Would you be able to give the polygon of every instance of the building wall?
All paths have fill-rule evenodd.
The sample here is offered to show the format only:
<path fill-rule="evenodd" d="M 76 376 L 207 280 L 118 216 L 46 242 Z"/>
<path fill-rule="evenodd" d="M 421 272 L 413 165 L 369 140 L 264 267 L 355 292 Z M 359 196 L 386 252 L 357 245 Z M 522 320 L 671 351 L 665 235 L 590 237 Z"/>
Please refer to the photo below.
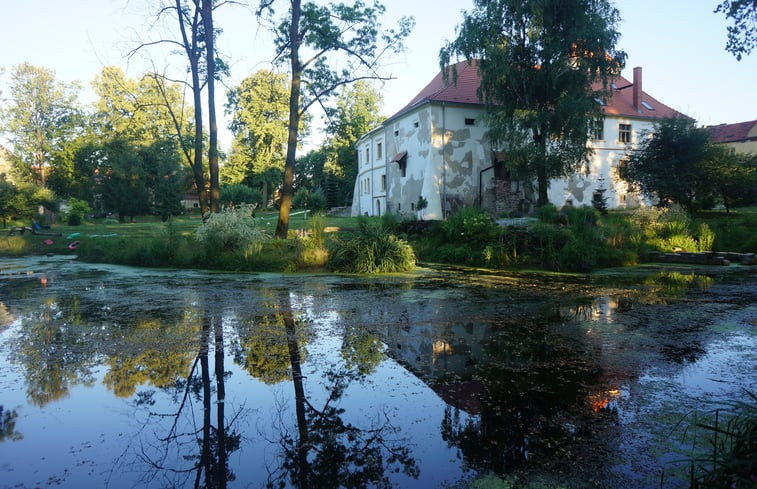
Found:
<path fill-rule="evenodd" d="M 589 142 L 594 151 L 589 161 L 588 172 L 578 172 L 566 178 L 551 180 L 548 195 L 549 201 L 558 207 L 566 205 L 582 206 L 591 204 L 594 192 L 603 186 L 606 190 L 604 194 L 609 208 L 635 208 L 648 203 L 638 194 L 630 192 L 627 185 L 618 177 L 618 168 L 623 160 L 642 142 L 645 134 L 653 129 L 653 123 L 648 120 L 615 117 L 609 116 L 605 119 L 601 139 L 595 139 Z M 625 143 L 620 140 L 619 128 L 621 124 L 631 125 L 630 142 Z"/>
<path fill-rule="evenodd" d="M 522 182 L 495 179 L 492 151 L 483 122 L 483 109 L 477 106 L 424 104 L 363 136 L 358 142 L 359 165 L 351 215 L 379 216 L 387 212 L 426 219 L 442 219 L 465 207 L 479 205 L 498 216 L 513 211 L 528 212 L 533 199 Z M 609 116 L 605 120 L 601 138 L 589 142 L 595 152 L 589 162 L 588 173 L 580 172 L 566 178 L 550 180 L 549 201 L 559 207 L 566 205 L 591 205 L 594 192 L 604 186 L 608 208 L 631 208 L 647 204 L 638 194 L 632 194 L 618 176 L 618 166 L 641 141 L 643 134 L 653 128 L 652 121 Z M 630 142 L 621 141 L 620 124 L 630 126 Z M 420 213 L 415 206 L 421 195 L 428 201 L 427 208 Z M 403 151 L 407 152 L 406 167 L 392 160 Z"/>

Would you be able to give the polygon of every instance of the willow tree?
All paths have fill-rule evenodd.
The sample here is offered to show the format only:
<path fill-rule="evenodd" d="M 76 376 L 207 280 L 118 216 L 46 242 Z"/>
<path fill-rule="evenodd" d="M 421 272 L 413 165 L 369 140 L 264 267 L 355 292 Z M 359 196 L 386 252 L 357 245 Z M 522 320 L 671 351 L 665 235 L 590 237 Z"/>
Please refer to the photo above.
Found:
<path fill-rule="evenodd" d="M 382 29 L 379 20 L 386 8 L 377 0 L 369 6 L 362 0 L 321 6 L 312 1 L 289 0 L 288 14 L 277 23 L 271 24 L 276 52 L 275 63 L 280 65 L 288 64 L 291 78 L 289 101 L 289 116 L 286 157 L 278 223 L 275 233 L 276 238 L 283 239 L 287 237 L 293 192 L 294 175 L 300 120 L 315 103 L 325 107 L 338 88 L 363 79 L 388 80 L 391 76 L 382 72 L 382 63 L 388 55 L 404 50 L 403 42 L 414 25 L 412 18 L 404 17 L 397 23 L 397 29 Z M 261 0 L 259 16 L 272 19 L 274 0 Z"/>
<path fill-rule="evenodd" d="M 574 173 L 587 163 L 592 150 L 585 144 L 604 117 L 598 100 L 608 96 L 610 78 L 619 75 L 627 55 L 615 47 L 620 34 L 616 29 L 620 13 L 606 0 L 474 0 L 474 10 L 463 12 L 463 22 L 457 27 L 457 38 L 443 47 L 440 52 L 440 63 L 444 71 L 455 81 L 455 70 L 447 70 L 453 58 L 462 58 L 477 67 L 481 80 L 479 96 L 486 106 L 492 144 L 508 153 L 510 167 L 523 177 L 535 179 L 538 187 L 538 206 L 547 204 L 549 180 Z"/>

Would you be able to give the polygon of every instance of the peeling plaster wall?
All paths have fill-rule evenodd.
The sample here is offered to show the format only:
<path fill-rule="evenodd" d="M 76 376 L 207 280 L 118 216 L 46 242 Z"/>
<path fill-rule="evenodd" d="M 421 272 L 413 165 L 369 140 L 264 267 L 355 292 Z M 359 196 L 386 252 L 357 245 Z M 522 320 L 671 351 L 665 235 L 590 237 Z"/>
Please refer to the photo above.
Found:
<path fill-rule="evenodd" d="M 387 212 L 426 219 L 443 219 L 464 207 L 480 205 L 494 214 L 516 211 L 527 213 L 531 210 L 529 186 L 522 182 L 495 180 L 491 149 L 483 121 L 483 108 L 476 106 L 431 104 L 425 103 L 363 136 L 358 142 L 358 172 L 353 200 L 352 215 L 382 215 Z M 589 142 L 596 151 L 590 160 L 588 173 L 580 172 L 569 177 L 550 180 L 549 201 L 559 207 L 566 205 L 590 205 L 595 191 L 603 185 L 606 190 L 604 194 L 609 208 L 631 208 L 649 204 L 645 200 L 629 191 L 625 183 L 618 178 L 617 169 L 620 161 L 638 146 L 644 131 L 652 131 L 652 121 L 608 116 L 604 123 L 603 139 Z M 631 124 L 631 142 L 627 144 L 619 142 L 619 124 Z M 417 211 L 416 204 L 421 195 L 429 202 L 422 214 Z M 400 163 L 391 161 L 401 152 L 407 152 L 404 171 Z M 379 143 L 382 149 L 381 157 L 376 154 Z M 466 119 L 473 119 L 473 124 L 466 124 Z M 385 174 L 385 188 L 380 184 Z"/>
<path fill-rule="evenodd" d="M 630 192 L 627 185 L 618 176 L 618 168 L 620 161 L 628 156 L 642 141 L 642 134 L 653 129 L 652 121 L 612 117 L 606 117 L 604 122 L 603 139 L 590 141 L 595 153 L 589 160 L 589 173 L 580 172 L 565 178 L 551 180 L 548 195 L 549 201 L 558 207 L 566 205 L 582 206 L 591 205 L 594 192 L 603 185 L 606 190 L 604 194 L 609 208 L 632 208 L 650 204 L 638 194 Z M 631 124 L 631 141 L 629 145 L 619 142 L 619 124 Z"/>
<path fill-rule="evenodd" d="M 407 151 L 406 167 L 404 177 L 399 163 L 387 163 L 387 204 L 390 212 L 407 216 L 412 215 L 426 219 L 442 219 L 445 214 L 456 211 L 460 207 L 478 204 L 479 189 L 478 184 L 480 170 L 491 165 L 491 153 L 481 118 L 483 113 L 480 108 L 432 104 L 426 104 L 390 122 L 385 127 L 390 157 L 403 151 Z M 419 196 L 426 198 L 428 204 L 422 215 L 415 209 Z M 466 125 L 466 118 L 476 121 L 471 125 Z"/>

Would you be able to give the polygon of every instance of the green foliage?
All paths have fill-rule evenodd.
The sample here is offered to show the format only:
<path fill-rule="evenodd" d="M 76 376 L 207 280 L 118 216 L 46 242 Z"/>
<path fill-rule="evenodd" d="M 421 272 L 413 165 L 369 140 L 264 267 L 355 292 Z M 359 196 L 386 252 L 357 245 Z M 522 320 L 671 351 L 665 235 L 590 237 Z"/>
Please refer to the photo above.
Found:
<path fill-rule="evenodd" d="M 464 243 L 476 248 L 487 243 L 495 241 L 500 234 L 500 229 L 489 215 L 479 208 L 473 207 L 468 207 L 461 210 L 457 213 L 443 222 L 442 226 L 446 235 L 446 241 L 449 243 Z"/>
<path fill-rule="evenodd" d="M 67 223 L 72 226 L 80 225 L 87 214 L 91 213 L 91 208 L 87 202 L 74 198 L 70 198 L 67 203 L 69 207 L 67 215 Z"/>
<path fill-rule="evenodd" d="M 721 150 L 713 148 L 709 145 L 709 134 L 707 130 L 695 126 L 692 120 L 682 118 L 662 119 L 654 124 L 653 137 L 646 138 L 621 171 L 620 177 L 628 183 L 631 188 L 642 193 L 650 199 L 657 199 L 660 205 L 680 204 L 690 212 L 698 208 L 712 207 L 715 197 L 726 191 L 726 199 L 729 191 L 723 180 L 730 181 L 725 175 L 734 164 L 723 160 L 724 155 Z"/>
<path fill-rule="evenodd" d="M 558 219 L 559 211 L 556 206 L 550 203 L 537 207 L 535 212 L 535 216 L 542 222 L 547 223 L 556 223 Z"/>
<path fill-rule="evenodd" d="M 84 126 L 82 113 L 77 100 L 81 88 L 78 83 L 68 84 L 58 81 L 53 71 L 24 63 L 13 68 L 11 72 L 10 94 L 10 105 L 0 113 L 0 119 L 14 149 L 14 165 L 25 181 L 38 183 L 44 186 L 49 163 L 55 161 L 56 154 L 61 151 L 67 141 L 74 138 L 75 134 Z"/>
<path fill-rule="evenodd" d="M 248 205 L 242 205 L 231 209 L 227 209 L 219 213 L 212 214 L 202 226 L 198 227 L 195 236 L 198 242 L 202 245 L 209 257 L 217 252 L 260 250 L 261 242 L 269 238 L 265 231 L 258 227 L 258 221 L 252 217 L 253 207 Z"/>
<path fill-rule="evenodd" d="M 473 9 L 465 12 L 463 22 L 457 27 L 457 38 L 440 51 L 440 63 L 446 74 L 453 57 L 463 57 L 481 76 L 479 95 L 486 106 L 492 143 L 510 154 L 511 168 L 526 179 L 532 176 L 538 183 L 538 206 L 547 203 L 547 187 L 549 179 L 573 172 L 586 162 L 590 151 L 586 144 L 595 126 L 603 118 L 600 105 L 594 99 L 607 97 L 610 79 L 619 73 L 625 63 L 626 53 L 615 49 L 620 34 L 615 27 L 620 18 L 619 13 L 607 0 L 594 1 L 580 0 L 475 0 Z M 591 87 L 596 81 L 603 85 L 598 89 Z M 454 67 L 451 74 L 454 81 L 456 72 Z"/>
<path fill-rule="evenodd" d="M 220 203 L 226 207 L 234 207 L 246 204 L 254 206 L 257 205 L 263 205 L 263 196 L 261 192 L 250 187 L 244 184 L 227 184 L 220 187 Z"/>
<path fill-rule="evenodd" d="M 712 251 L 715 239 L 715 233 L 711 229 L 706 223 L 701 223 L 698 227 L 696 233 L 696 239 L 698 244 L 697 251 L 703 252 Z"/>
<path fill-rule="evenodd" d="M 415 266 L 415 256 L 413 250 L 408 243 L 387 232 L 379 220 L 358 219 L 358 230 L 350 236 L 344 239 L 338 239 L 330 244 L 329 255 L 329 266 L 336 271 L 348 273 L 386 273 L 411 271 Z"/>
<path fill-rule="evenodd" d="M 716 411 L 713 422 L 698 425 L 708 436 L 710 455 L 704 455 L 693 459 L 699 472 L 691 482 L 693 489 L 730 487 L 741 488 L 755 487 L 755 453 L 757 453 L 757 395 L 746 390 L 742 400 L 727 401 L 724 408 Z"/>
<path fill-rule="evenodd" d="M 732 21 L 732 25 L 728 26 L 728 41 L 726 47 L 726 51 L 730 52 L 740 61 L 744 55 L 749 55 L 757 43 L 757 8 L 757 0 L 723 0 L 716 9 L 715 12 L 725 14 L 726 18 Z"/>
<path fill-rule="evenodd" d="M 318 188 L 311 192 L 308 197 L 307 207 L 313 211 L 323 211 L 326 209 L 327 201 L 326 196 L 322 189 Z"/>
<path fill-rule="evenodd" d="M 224 180 L 230 184 L 243 184 L 260 189 L 263 201 L 267 199 L 281 182 L 285 158 L 288 133 L 289 101 L 290 89 L 286 74 L 278 74 L 268 70 L 260 70 L 248 76 L 239 85 L 229 89 L 226 110 L 231 116 L 229 128 L 234 136 L 230 157 L 224 168 Z M 304 133 L 308 131 L 307 118 L 302 118 L 299 130 Z"/>

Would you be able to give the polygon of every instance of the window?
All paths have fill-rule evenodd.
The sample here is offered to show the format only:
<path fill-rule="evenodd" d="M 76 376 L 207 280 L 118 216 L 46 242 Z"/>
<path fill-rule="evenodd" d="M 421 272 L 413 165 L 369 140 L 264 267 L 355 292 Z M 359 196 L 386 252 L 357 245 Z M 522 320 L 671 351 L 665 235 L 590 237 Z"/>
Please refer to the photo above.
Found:
<path fill-rule="evenodd" d="M 381 190 L 383 193 L 386 189 L 386 175 L 384 174 L 385 175 L 381 175 Z"/>
<path fill-rule="evenodd" d="M 602 123 L 595 128 L 595 132 L 594 139 L 599 141 L 604 140 L 604 128 Z"/>
<path fill-rule="evenodd" d="M 366 148 L 365 153 L 365 163 L 366 165 L 369 164 L 370 160 L 370 155 L 369 148 Z"/>
<path fill-rule="evenodd" d="M 465 118 L 464 124 L 467 126 L 474 126 L 475 124 L 475 119 L 473 118 Z"/>
<path fill-rule="evenodd" d="M 395 130 L 394 132 L 394 136 L 397 137 L 399 136 L 399 130 Z"/>
<path fill-rule="evenodd" d="M 418 128 L 419 126 L 419 121 L 418 123 L 417 121 L 413 123 L 414 128 Z"/>
<path fill-rule="evenodd" d="M 619 160 L 616 170 L 619 178 L 623 179 L 626 174 L 629 161 L 629 158 L 626 157 Z"/>
<path fill-rule="evenodd" d="M 646 109 L 651 110 L 655 110 L 653 106 L 651 106 L 648 102 L 644 101 L 641 102 L 641 103 Z"/>
<path fill-rule="evenodd" d="M 631 142 L 631 124 L 619 124 L 618 131 L 618 141 L 621 143 L 625 143 L 627 144 Z"/>
<path fill-rule="evenodd" d="M 382 144 L 380 141 L 378 144 L 377 142 L 376 153 L 376 159 L 379 159 L 379 161 L 382 157 Z"/>

